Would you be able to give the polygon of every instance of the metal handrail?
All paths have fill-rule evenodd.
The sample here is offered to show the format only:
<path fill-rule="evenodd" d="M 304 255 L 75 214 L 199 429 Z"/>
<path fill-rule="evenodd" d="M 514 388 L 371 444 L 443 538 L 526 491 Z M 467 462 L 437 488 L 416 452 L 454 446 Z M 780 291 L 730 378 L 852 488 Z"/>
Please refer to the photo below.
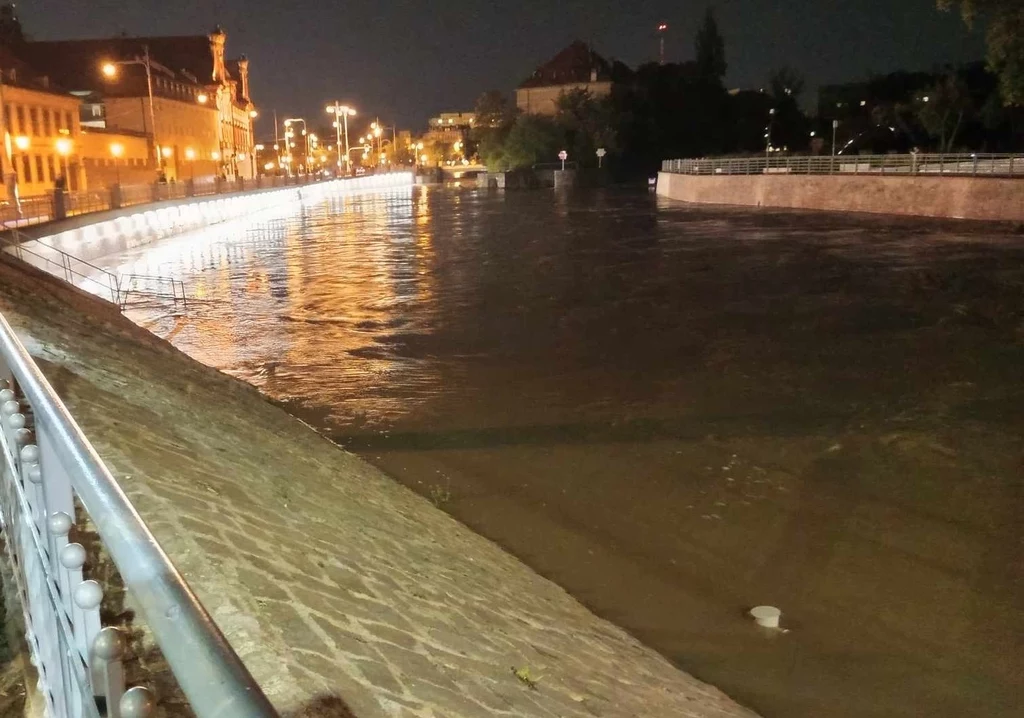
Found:
<path fill-rule="evenodd" d="M 37 429 L 45 431 L 50 449 L 61 464 L 69 469 L 70 482 L 92 520 L 125 585 L 135 599 L 180 686 L 196 714 L 202 718 L 228 716 L 246 718 L 275 718 L 277 713 L 214 622 L 172 564 L 58 396 L 4 318 L 0 314 L 0 356 L 31 408 Z"/>
<path fill-rule="evenodd" d="M 43 245 L 52 251 L 57 253 L 62 261 L 58 262 L 25 246 L 24 236 L 16 230 L 11 230 L 11 236 L 0 235 L 0 241 L 5 242 L 14 249 L 14 255 L 19 259 L 23 259 L 22 255 L 27 254 L 50 265 L 61 268 L 67 281 L 72 284 L 77 284 L 76 279 L 94 283 L 104 287 L 103 282 L 97 281 L 96 276 L 106 278 L 106 287 L 110 295 L 110 301 L 115 304 L 120 304 L 121 298 L 121 282 L 116 275 L 85 260 L 81 259 L 50 245 Z M 76 262 L 83 265 L 92 271 L 93 275 L 85 274 L 75 269 L 72 262 Z"/>
<path fill-rule="evenodd" d="M 962 154 L 927 154 L 921 153 L 874 155 L 825 155 L 801 156 L 778 153 L 739 157 L 664 160 L 661 171 L 668 173 L 705 175 L 794 174 L 875 174 L 961 176 L 1024 177 L 1024 155 L 980 153 Z"/>

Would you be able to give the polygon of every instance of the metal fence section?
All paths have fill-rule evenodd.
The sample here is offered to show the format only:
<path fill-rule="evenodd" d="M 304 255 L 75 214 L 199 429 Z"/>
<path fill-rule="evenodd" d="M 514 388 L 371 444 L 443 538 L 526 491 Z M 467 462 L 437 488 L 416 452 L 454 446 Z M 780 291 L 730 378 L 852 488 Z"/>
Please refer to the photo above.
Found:
<path fill-rule="evenodd" d="M 679 159 L 662 161 L 662 171 L 667 173 L 705 175 L 800 174 L 876 174 L 909 176 L 914 175 L 1015 177 L 1024 178 L 1024 155 L 1000 154 L 914 154 L 811 156 L 767 155 L 710 159 Z"/>
<path fill-rule="evenodd" d="M 90 569 L 84 520 L 88 517 L 140 610 L 195 713 L 202 718 L 229 716 L 241 718 L 273 718 L 277 713 L 171 563 L 3 316 L 0 315 L 0 510 L 3 536 L 25 615 L 26 634 L 48 715 L 53 718 L 143 718 L 154 713 L 154 695 L 141 685 L 126 690 L 122 661 L 127 639 L 118 628 L 101 626 L 99 608 L 105 588 L 95 580 L 85 578 Z"/>
<path fill-rule="evenodd" d="M 291 176 L 263 176 L 251 179 L 230 180 L 214 177 L 204 177 L 177 182 L 117 186 L 96 190 L 53 192 L 46 195 L 23 197 L 16 201 L 12 200 L 0 201 L 0 229 L 23 227 L 72 216 L 155 202 L 192 197 L 237 193 L 255 190 L 307 185 L 321 180 L 311 175 Z"/>

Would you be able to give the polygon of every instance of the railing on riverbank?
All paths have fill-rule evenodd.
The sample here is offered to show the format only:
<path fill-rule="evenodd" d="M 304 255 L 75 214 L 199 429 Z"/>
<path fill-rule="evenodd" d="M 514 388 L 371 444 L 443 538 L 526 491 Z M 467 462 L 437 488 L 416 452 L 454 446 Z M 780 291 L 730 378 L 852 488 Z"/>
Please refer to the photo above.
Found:
<path fill-rule="evenodd" d="M 99 609 L 105 587 L 87 575 L 93 570 L 86 547 L 94 529 L 140 610 L 197 717 L 274 718 L 276 712 L 183 579 L 179 575 L 91 445 L 2 315 L 0 315 L 0 514 L 4 543 L 24 613 L 27 639 L 48 716 L 55 718 L 142 718 L 153 713 L 153 695 L 140 685 L 126 690 L 122 661 L 126 647 L 125 633 L 114 627 L 101 628 Z"/>
<path fill-rule="evenodd" d="M 0 204 L 0 229 L 28 226 L 79 215 L 175 199 L 237 193 L 255 190 L 307 185 L 323 180 L 312 175 L 262 176 L 252 179 L 229 180 L 212 177 L 197 178 L 173 183 L 157 183 L 137 185 L 116 185 L 107 189 L 70 192 L 54 192 L 46 195 L 23 197 L 19 202 L 9 201 Z"/>
<path fill-rule="evenodd" d="M 990 154 L 931 154 L 914 153 L 908 154 L 840 156 L 793 156 L 783 155 L 738 157 L 705 159 L 679 159 L 662 161 L 662 171 L 667 173 L 705 175 L 798 174 L 872 174 L 896 175 L 1024 177 L 1024 155 Z"/>
<path fill-rule="evenodd" d="M 25 257 L 32 257 L 30 263 L 55 276 L 62 277 L 65 281 L 111 302 L 124 311 L 130 304 L 150 300 L 157 300 L 162 303 L 170 300 L 176 307 L 179 302 L 187 308 L 187 295 L 182 281 L 163 276 L 136 274 L 118 275 L 55 247 L 44 244 L 45 251 L 54 255 L 49 256 L 30 248 L 34 246 L 15 228 L 9 235 L 0 234 L 0 251 L 5 244 L 19 260 L 28 261 Z"/>

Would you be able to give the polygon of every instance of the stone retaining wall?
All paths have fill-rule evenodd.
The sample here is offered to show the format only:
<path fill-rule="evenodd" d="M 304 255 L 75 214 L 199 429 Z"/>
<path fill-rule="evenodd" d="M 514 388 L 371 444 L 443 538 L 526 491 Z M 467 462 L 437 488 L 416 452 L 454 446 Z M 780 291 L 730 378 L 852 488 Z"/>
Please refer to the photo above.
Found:
<path fill-rule="evenodd" d="M 695 203 L 908 215 L 948 218 L 1024 222 L 1024 180 L 1010 178 L 929 176 L 893 177 L 878 175 L 690 175 L 661 172 L 658 177 L 657 194 L 670 198 Z"/>

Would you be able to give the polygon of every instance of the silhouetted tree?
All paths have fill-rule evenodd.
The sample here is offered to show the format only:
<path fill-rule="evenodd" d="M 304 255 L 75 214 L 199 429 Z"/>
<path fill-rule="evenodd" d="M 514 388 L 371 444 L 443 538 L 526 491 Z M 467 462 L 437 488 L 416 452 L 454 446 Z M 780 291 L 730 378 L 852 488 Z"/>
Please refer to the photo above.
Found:
<path fill-rule="evenodd" d="M 587 89 L 577 88 L 561 94 L 558 99 L 556 120 L 563 130 L 566 145 L 571 157 L 582 163 L 589 164 L 596 163 L 596 148 L 602 147 L 611 152 L 616 149 L 616 133 L 613 124 L 610 102 L 604 98 L 600 99 L 594 98 Z"/>
<path fill-rule="evenodd" d="M 474 153 L 491 169 L 495 170 L 503 168 L 505 161 L 505 142 L 516 116 L 516 108 L 512 106 L 505 94 L 495 89 L 484 93 L 478 98 L 475 108 L 475 123 L 470 135 L 471 146 L 469 152 Z"/>
<path fill-rule="evenodd" d="M 999 86 L 1003 101 L 1006 105 L 1024 105 L 1024 2 L 1020 0 L 936 0 L 939 8 L 947 10 L 958 4 L 964 21 L 971 27 L 979 14 L 987 20 L 986 36 L 987 60 L 990 70 L 999 76 Z"/>
<path fill-rule="evenodd" d="M 950 72 L 931 88 L 918 104 L 918 119 L 929 134 L 938 140 L 938 151 L 947 152 L 952 150 L 958 134 L 967 114 L 972 110 L 973 104 L 965 81 L 955 73 Z"/>
<path fill-rule="evenodd" d="M 703 78 L 715 80 L 721 82 L 727 70 L 724 39 L 720 33 L 713 8 L 707 7 L 703 23 L 696 36 L 695 45 L 695 54 L 698 71 Z"/>

